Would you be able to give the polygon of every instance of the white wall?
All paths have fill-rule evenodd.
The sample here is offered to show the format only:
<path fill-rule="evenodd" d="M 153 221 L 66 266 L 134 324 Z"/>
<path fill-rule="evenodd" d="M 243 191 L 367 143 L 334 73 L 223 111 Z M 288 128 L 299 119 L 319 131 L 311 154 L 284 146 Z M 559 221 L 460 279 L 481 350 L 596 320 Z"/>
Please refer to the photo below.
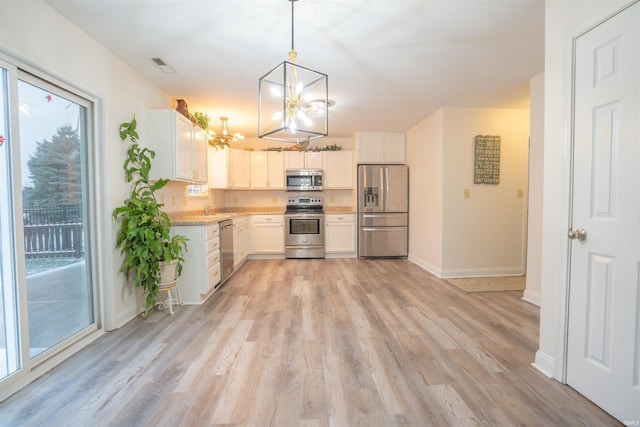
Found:
<path fill-rule="evenodd" d="M 541 271 L 542 243 L 542 210 L 544 175 L 544 73 L 532 78 L 530 84 L 530 134 L 529 151 L 528 218 L 526 276 L 526 287 L 523 295 L 523 299 L 536 305 L 540 305 Z"/>
<path fill-rule="evenodd" d="M 444 108 L 444 152 L 443 277 L 514 275 L 523 274 L 524 200 L 526 192 L 526 181 L 527 149 L 529 133 L 529 110 L 462 108 Z M 475 157 L 474 142 L 476 135 L 499 135 L 501 139 L 500 180 L 499 185 L 474 184 L 474 161 Z M 464 198 L 465 189 L 469 190 L 470 197 Z"/>
<path fill-rule="evenodd" d="M 465 108 L 442 108 L 407 132 L 407 162 L 410 167 L 410 260 L 440 277 L 490 276 L 495 275 L 519 275 L 524 273 L 525 198 L 527 193 L 527 152 L 529 132 L 529 110 Z M 499 185 L 473 184 L 475 150 L 474 145 L 475 135 L 500 135 L 502 139 L 500 181 Z M 469 189 L 470 197 L 464 198 L 465 189 Z"/>
<path fill-rule="evenodd" d="M 104 128 L 99 128 L 97 137 L 98 162 L 92 172 L 98 182 L 94 192 L 99 202 L 96 221 L 99 226 L 97 240 L 100 246 L 100 260 L 95 267 L 104 286 L 103 305 L 107 309 L 104 313 L 104 325 L 107 330 L 117 328 L 135 316 L 144 303 L 137 293 L 128 286 L 120 272 L 121 259 L 115 248 L 116 225 L 111 218 L 111 213 L 116 206 L 120 205 L 129 192 L 125 182 L 122 167 L 127 146 L 120 141 L 118 133 L 120 123 L 130 120 L 134 113 L 140 120 L 146 108 L 172 107 L 172 100 L 118 59 L 111 53 L 68 22 L 42 1 L 38 0 L 20 1 L 2 1 L 0 3 L 0 53 L 41 70 L 89 94 L 98 101 L 98 124 L 103 120 Z"/>
<path fill-rule="evenodd" d="M 443 109 L 439 109 L 407 132 L 406 137 L 406 155 L 410 178 L 409 245 L 409 260 L 440 277 L 442 266 L 443 219 Z"/>
<path fill-rule="evenodd" d="M 566 295 L 566 276 L 568 213 L 568 148 L 568 131 L 570 127 L 571 73 L 571 45 L 573 37 L 588 29 L 632 1 L 626 0 L 547 0 L 545 15 L 545 29 L 544 156 L 543 223 L 540 304 L 540 338 L 539 349 L 536 355 L 535 366 L 546 374 L 561 379 L 563 375 L 562 348 L 564 344 L 563 336 Z"/>

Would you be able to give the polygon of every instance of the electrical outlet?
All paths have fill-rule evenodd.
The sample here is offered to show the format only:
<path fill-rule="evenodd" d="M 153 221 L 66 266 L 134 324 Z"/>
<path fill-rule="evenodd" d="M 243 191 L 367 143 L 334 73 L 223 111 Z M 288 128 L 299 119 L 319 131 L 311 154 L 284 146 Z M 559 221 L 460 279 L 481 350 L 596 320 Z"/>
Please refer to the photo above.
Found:
<path fill-rule="evenodd" d="M 523 197 L 523 189 L 518 189 L 517 192 L 517 197 L 518 199 L 522 199 Z"/>
<path fill-rule="evenodd" d="M 464 198 L 470 198 L 470 189 L 464 189 Z"/>
<path fill-rule="evenodd" d="M 332 204 L 335 200 L 333 196 L 330 196 L 330 201 Z"/>

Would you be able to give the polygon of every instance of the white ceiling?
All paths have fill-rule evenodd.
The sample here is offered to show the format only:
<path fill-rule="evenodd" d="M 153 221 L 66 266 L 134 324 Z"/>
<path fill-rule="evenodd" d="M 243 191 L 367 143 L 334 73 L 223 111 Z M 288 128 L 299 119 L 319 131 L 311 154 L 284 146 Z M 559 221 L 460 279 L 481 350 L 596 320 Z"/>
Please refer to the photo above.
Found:
<path fill-rule="evenodd" d="M 473 107 L 528 108 L 529 79 L 544 71 L 544 0 L 300 0 L 295 3 L 295 46 L 300 64 L 329 75 L 329 98 L 337 102 L 330 110 L 329 137 L 349 137 L 358 130 L 406 131 L 440 107 Z M 220 115 L 229 116 L 229 130 L 251 137 L 257 137 L 258 79 L 285 59 L 291 46 L 291 2 L 283 0 L 45 0 L 55 9 L 175 99 L 183 98 L 188 102 L 190 112 L 201 111 L 212 115 L 215 130 Z M 151 61 L 150 57 L 160 57 L 175 70 L 175 74 L 162 73 Z"/>

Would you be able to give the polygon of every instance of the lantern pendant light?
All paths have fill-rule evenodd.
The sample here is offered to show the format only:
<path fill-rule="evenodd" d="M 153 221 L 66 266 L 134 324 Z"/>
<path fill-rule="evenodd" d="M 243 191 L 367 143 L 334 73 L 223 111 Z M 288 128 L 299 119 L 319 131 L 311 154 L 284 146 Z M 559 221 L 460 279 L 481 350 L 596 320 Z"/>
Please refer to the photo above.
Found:
<path fill-rule="evenodd" d="M 294 48 L 294 3 L 298 0 L 289 0 L 291 4 L 291 49 L 288 55 L 289 59 L 284 61 L 259 79 L 259 122 L 258 137 L 267 139 L 295 143 L 305 143 L 311 140 L 328 136 L 328 76 L 296 63 L 297 53 Z"/>

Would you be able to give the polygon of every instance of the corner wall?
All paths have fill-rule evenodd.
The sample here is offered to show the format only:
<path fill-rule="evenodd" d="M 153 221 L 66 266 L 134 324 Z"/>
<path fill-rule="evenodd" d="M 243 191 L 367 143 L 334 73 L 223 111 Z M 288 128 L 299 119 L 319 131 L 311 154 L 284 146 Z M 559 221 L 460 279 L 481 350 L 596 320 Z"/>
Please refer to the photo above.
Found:
<path fill-rule="evenodd" d="M 442 277 L 459 277 L 513 275 L 524 275 L 525 198 L 527 193 L 527 152 L 529 133 L 529 111 L 516 109 L 444 108 L 444 165 L 443 260 Z M 501 136 L 500 180 L 498 185 L 474 184 L 475 135 L 496 135 Z"/>
<path fill-rule="evenodd" d="M 532 78 L 530 85 L 530 127 L 531 125 L 529 148 L 529 183 L 527 249 L 526 274 L 526 287 L 522 299 L 536 305 L 540 306 L 541 271 L 542 245 L 542 227 L 544 168 L 544 73 Z"/>
<path fill-rule="evenodd" d="M 410 181 L 409 186 L 410 193 L 409 220 L 409 260 L 440 277 L 442 268 L 443 220 L 443 168 L 444 164 L 443 153 L 443 110 L 439 109 L 406 133 L 406 155 Z"/>

